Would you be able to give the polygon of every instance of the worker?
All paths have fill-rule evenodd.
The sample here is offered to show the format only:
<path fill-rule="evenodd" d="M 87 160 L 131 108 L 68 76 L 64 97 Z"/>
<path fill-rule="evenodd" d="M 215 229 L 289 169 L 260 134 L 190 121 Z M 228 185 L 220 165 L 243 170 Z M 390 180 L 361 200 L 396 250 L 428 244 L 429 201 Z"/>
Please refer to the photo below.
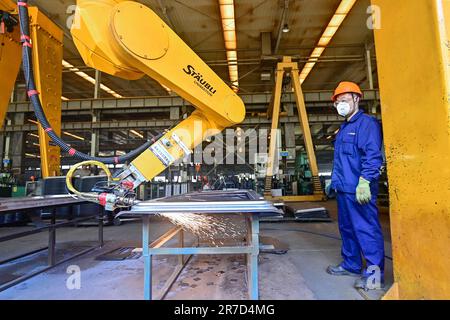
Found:
<path fill-rule="evenodd" d="M 358 85 L 352 82 L 341 82 L 335 90 L 332 100 L 339 115 L 345 118 L 345 122 L 341 126 L 335 141 L 334 162 L 331 183 L 331 188 L 337 193 L 338 221 L 342 242 L 341 253 L 343 260 L 339 265 L 327 267 L 327 273 L 338 276 L 358 276 L 354 286 L 358 289 L 380 289 L 384 282 L 384 242 L 376 204 L 378 189 L 378 181 L 383 160 L 382 153 L 382 139 L 381 128 L 378 120 L 359 109 L 359 104 L 363 94 Z M 366 262 L 366 268 L 363 267 L 362 256 Z"/>

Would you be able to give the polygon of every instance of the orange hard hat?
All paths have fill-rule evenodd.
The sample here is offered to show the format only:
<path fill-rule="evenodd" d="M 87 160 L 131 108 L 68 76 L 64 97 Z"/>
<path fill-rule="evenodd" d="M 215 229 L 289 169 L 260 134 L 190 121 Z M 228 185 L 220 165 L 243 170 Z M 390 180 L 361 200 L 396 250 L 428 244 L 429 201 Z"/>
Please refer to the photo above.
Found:
<path fill-rule="evenodd" d="M 359 94 L 362 98 L 363 94 L 360 88 L 356 83 L 352 82 L 348 82 L 344 81 L 345 82 L 340 82 L 337 88 L 335 89 L 334 94 L 332 97 L 332 101 L 336 101 L 337 96 L 338 96 L 345 93 L 352 93 Z"/>

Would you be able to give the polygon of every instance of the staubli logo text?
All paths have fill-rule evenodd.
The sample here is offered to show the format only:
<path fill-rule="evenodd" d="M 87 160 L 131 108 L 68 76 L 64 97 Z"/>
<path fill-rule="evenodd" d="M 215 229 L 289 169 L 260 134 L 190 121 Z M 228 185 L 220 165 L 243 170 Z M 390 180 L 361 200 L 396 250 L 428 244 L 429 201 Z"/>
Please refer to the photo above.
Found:
<path fill-rule="evenodd" d="M 209 83 L 205 80 L 201 74 L 195 70 L 195 69 L 192 65 L 188 65 L 183 71 L 188 75 L 190 75 L 195 80 L 195 84 L 197 85 L 204 91 L 211 96 L 215 94 L 216 93 L 216 89 Z"/>

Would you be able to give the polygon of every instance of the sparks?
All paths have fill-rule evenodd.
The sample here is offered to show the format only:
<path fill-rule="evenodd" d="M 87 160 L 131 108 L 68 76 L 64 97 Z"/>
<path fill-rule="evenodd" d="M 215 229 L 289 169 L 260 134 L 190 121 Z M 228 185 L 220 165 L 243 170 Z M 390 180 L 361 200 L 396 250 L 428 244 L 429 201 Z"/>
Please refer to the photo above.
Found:
<path fill-rule="evenodd" d="M 243 236 L 245 232 L 242 228 L 242 224 L 234 222 L 232 218 L 221 215 L 210 215 L 190 213 L 161 213 L 160 215 L 169 219 L 174 224 L 182 227 L 186 231 L 190 232 L 203 240 L 211 241 L 214 245 L 222 244 L 224 243 L 218 239 L 223 239 L 238 238 Z"/>

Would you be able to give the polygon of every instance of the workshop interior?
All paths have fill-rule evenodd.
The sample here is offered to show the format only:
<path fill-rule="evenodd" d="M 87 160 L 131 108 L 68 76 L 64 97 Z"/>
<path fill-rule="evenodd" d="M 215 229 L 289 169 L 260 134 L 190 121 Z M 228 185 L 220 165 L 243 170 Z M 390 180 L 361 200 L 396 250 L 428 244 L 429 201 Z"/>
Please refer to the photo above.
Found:
<path fill-rule="evenodd" d="M 450 0 L 99 0 L 0 0 L 0 168 L 0 300 L 450 300 L 450 187 Z"/>

